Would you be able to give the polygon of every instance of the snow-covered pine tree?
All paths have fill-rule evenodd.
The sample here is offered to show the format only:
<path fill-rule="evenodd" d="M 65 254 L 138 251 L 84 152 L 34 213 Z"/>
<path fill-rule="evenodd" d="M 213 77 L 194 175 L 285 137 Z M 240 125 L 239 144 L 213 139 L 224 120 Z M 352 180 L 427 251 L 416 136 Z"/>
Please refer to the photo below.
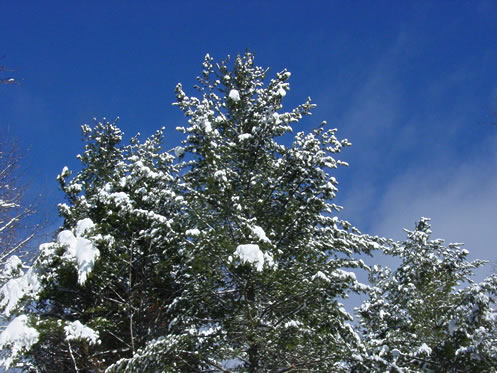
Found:
<path fill-rule="evenodd" d="M 12 280 L 2 288 L 2 306 L 7 316 L 16 315 L 0 337 L 0 343 L 4 349 L 2 362 L 4 366 L 15 366 L 42 372 L 99 372 L 120 358 L 129 357 L 149 340 L 167 333 L 170 320 L 165 308 L 175 297 L 175 283 L 173 277 L 177 258 L 175 225 L 181 225 L 181 196 L 176 195 L 177 170 L 172 164 L 173 156 L 161 150 L 163 129 L 142 143 L 135 136 L 126 147 L 121 144 L 122 132 L 112 123 L 97 123 L 95 127 L 83 126 L 83 133 L 86 141 L 85 152 L 81 155 L 82 169 L 72 179 L 66 167 L 58 177 L 69 203 L 59 205 L 64 225 L 55 242 L 40 246 L 40 253 L 33 267 L 25 274 Z"/>
<path fill-rule="evenodd" d="M 467 261 L 468 252 L 458 244 L 445 245 L 443 240 L 432 240 L 429 219 L 421 218 L 414 231 L 407 231 L 408 240 L 385 252 L 402 260 L 400 266 L 395 271 L 387 267 L 374 266 L 370 276 L 371 286 L 368 300 L 358 309 L 367 350 L 364 361 L 357 366 L 357 371 L 424 372 L 428 371 L 445 372 L 497 372 L 497 310 L 495 306 L 497 291 L 497 276 L 493 275 L 479 283 L 473 283 L 471 279 L 474 270 L 484 264 L 484 261 Z"/>
<path fill-rule="evenodd" d="M 176 89 L 177 105 L 188 119 L 188 125 L 178 129 L 187 136 L 179 152 L 185 154 L 184 182 L 188 221 L 183 251 L 185 261 L 177 275 L 182 291 L 169 311 L 176 315 L 168 334 L 150 343 L 130 359 L 124 359 L 109 370 L 117 372 L 157 371 L 180 372 L 284 372 L 293 370 L 326 371 L 347 371 L 348 364 L 359 356 L 360 339 L 348 323 L 351 319 L 339 300 L 360 287 L 353 273 L 343 269 L 362 265 L 351 254 L 377 248 L 379 240 L 362 235 L 334 215 L 341 209 L 332 202 L 337 191 L 337 181 L 328 173 L 344 163 L 333 157 L 349 142 L 335 138 L 336 129 L 326 129 L 326 122 L 309 133 L 297 132 L 290 145 L 282 136 L 293 134 L 292 127 L 315 106 L 309 101 L 289 112 L 282 112 L 282 101 L 289 90 L 290 73 L 284 70 L 267 83 L 267 69 L 255 66 L 253 54 L 236 57 L 232 68 L 228 60 L 215 64 L 209 55 L 204 59 L 202 76 L 198 78 L 200 97 L 188 97 L 179 83 Z"/>

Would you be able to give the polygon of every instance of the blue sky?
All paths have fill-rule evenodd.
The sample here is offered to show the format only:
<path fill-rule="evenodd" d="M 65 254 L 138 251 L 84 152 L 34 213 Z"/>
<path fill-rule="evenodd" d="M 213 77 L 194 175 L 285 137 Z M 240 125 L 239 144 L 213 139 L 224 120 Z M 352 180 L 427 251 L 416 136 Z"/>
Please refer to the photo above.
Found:
<path fill-rule="evenodd" d="M 276 72 L 286 67 L 292 72 L 291 91 L 286 97 L 286 108 L 290 109 L 310 96 L 318 106 L 311 117 L 300 125 L 305 131 L 325 119 L 354 144 L 340 156 L 351 166 L 338 172 L 339 188 L 338 202 L 345 207 L 342 215 L 365 232 L 403 238 L 402 227 L 411 228 L 420 215 L 432 217 L 434 235 L 452 241 L 465 242 L 473 257 L 496 260 L 497 224 L 497 125 L 497 63 L 497 2 L 493 1 L 233 1 L 44 1 L 7 1 L 1 5 L 3 15 L 0 25 L 0 63 L 16 70 L 14 77 L 24 79 L 19 86 L 0 86 L 0 128 L 19 140 L 21 147 L 30 149 L 23 162 L 31 181 L 31 193 L 44 192 L 43 213 L 56 217 L 55 203 L 63 201 L 54 178 L 65 165 L 77 170 L 76 155 L 81 152 L 80 125 L 92 122 L 92 117 L 120 118 L 119 125 L 128 137 L 140 132 L 147 136 L 165 124 L 168 129 L 167 145 L 173 147 L 179 139 L 173 128 L 185 122 L 178 109 L 173 107 L 175 84 L 181 81 L 189 93 L 207 52 L 218 59 L 244 52 L 247 48 L 256 53 L 256 62 Z"/>

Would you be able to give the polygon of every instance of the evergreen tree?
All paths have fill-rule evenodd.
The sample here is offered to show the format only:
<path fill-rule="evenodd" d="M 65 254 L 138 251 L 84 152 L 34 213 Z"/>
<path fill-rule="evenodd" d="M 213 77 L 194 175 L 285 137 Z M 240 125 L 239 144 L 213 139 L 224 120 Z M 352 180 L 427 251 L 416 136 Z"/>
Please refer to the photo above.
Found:
<path fill-rule="evenodd" d="M 374 266 L 370 278 L 372 286 L 369 292 L 370 298 L 358 309 L 367 349 L 366 357 L 362 365 L 363 371 L 423 372 L 427 371 L 448 372 L 497 372 L 497 310 L 495 306 L 497 291 L 497 276 L 493 275 L 482 282 L 475 284 L 471 279 L 474 270 L 486 262 L 477 260 L 472 262 L 467 261 L 468 252 L 458 244 L 444 246 L 443 240 L 431 240 L 429 219 L 422 218 L 414 231 L 408 231 L 408 240 L 386 252 L 402 260 L 396 271 L 386 267 Z"/>
<path fill-rule="evenodd" d="M 121 130 L 109 122 L 83 127 L 85 150 L 79 157 L 83 168 L 73 176 L 65 167 L 58 179 L 68 201 L 58 207 L 64 222 L 54 242 L 41 245 L 33 266 L 23 274 L 20 261 L 12 260 L 5 264 L 6 282 L 0 289 L 0 306 L 10 322 L 0 335 L 0 364 L 38 372 L 270 372 L 311 371 L 320 372 L 359 371 L 497 371 L 496 293 L 497 275 L 475 285 L 470 276 L 484 261 L 467 262 L 468 252 L 456 244 L 445 247 L 442 240 L 430 240 L 429 220 L 422 218 L 406 241 L 393 246 L 389 240 L 364 235 L 336 215 L 342 208 L 333 203 L 338 188 L 332 170 L 345 164 L 334 157 L 350 142 L 336 139 L 336 129 L 328 129 L 325 122 L 310 132 L 293 132 L 293 127 L 315 107 L 310 100 L 290 111 L 283 111 L 282 101 L 289 90 L 290 73 L 284 70 L 268 81 L 268 69 L 255 66 L 253 54 L 249 53 L 217 63 L 207 54 L 197 88 L 200 97 L 188 96 L 179 83 L 176 89 L 177 105 L 187 117 L 188 125 L 177 129 L 186 135 L 182 144 L 170 152 L 163 151 L 163 128 L 141 143 L 138 134 L 123 146 Z M 357 255 L 380 248 L 402 260 L 397 270 L 376 266 L 370 269 L 370 287 L 359 284 L 350 268 L 367 268 Z M 367 290 L 370 298 L 358 311 L 360 329 L 356 328 L 340 301 L 351 292 Z"/>
<path fill-rule="evenodd" d="M 288 112 L 281 112 L 283 99 L 288 91 L 290 73 L 284 70 L 266 84 L 267 69 L 254 65 L 254 56 L 249 53 L 236 58 L 232 69 L 228 60 L 215 64 L 209 55 L 205 57 L 203 75 L 198 78 L 200 97 L 188 97 L 180 84 L 176 87 L 177 105 L 188 119 L 188 126 L 179 128 L 187 137 L 178 151 L 184 154 L 184 194 L 188 224 L 182 246 L 183 262 L 176 278 L 182 291 L 169 311 L 175 315 L 168 334 L 148 344 L 130 359 L 124 359 L 112 367 L 110 371 L 225 371 L 256 372 L 301 369 L 316 371 L 346 371 L 349 363 L 359 356 L 360 339 L 348 323 L 352 319 L 338 300 L 359 287 L 354 275 L 342 268 L 362 266 L 351 254 L 379 247 L 376 241 L 351 230 L 350 224 L 334 216 L 341 209 L 332 202 L 337 190 L 337 182 L 329 172 L 344 163 L 333 158 L 349 141 L 335 138 L 336 129 L 326 129 L 326 122 L 309 133 L 297 132 L 291 145 L 286 145 L 283 136 L 292 134 L 292 127 L 315 106 L 309 101 Z"/>
<path fill-rule="evenodd" d="M 127 146 L 121 145 L 122 132 L 112 123 L 97 123 L 95 127 L 82 126 L 86 144 L 84 153 L 80 156 L 83 168 L 71 180 L 69 171 L 66 167 L 58 178 L 70 204 L 60 204 L 60 212 L 64 220 L 64 225 L 55 242 L 40 246 L 40 253 L 33 267 L 23 276 L 13 279 L 2 288 L 4 312 L 9 316 L 20 308 L 23 314 L 12 320 L 32 337 L 26 341 L 12 333 L 3 333 L 0 343 L 14 354 L 5 354 L 4 365 L 13 366 L 17 360 L 15 355 L 25 352 L 18 366 L 44 372 L 56 371 L 99 372 L 121 357 L 130 356 L 148 340 L 167 333 L 168 317 L 163 308 L 174 299 L 175 287 L 173 277 L 176 255 L 173 250 L 176 237 L 174 226 L 180 224 L 181 198 L 174 192 L 177 179 L 172 155 L 162 151 L 163 129 L 142 143 L 135 136 Z"/>

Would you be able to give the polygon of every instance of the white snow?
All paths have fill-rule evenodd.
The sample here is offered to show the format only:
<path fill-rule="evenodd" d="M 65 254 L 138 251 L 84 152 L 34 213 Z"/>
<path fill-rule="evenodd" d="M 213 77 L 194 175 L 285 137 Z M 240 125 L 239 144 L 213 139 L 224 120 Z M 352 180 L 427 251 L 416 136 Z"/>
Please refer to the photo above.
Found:
<path fill-rule="evenodd" d="M 267 237 L 265 232 L 262 227 L 258 226 L 253 226 L 252 231 L 252 233 L 260 240 L 268 243 L 272 243 L 271 242 Z"/>
<path fill-rule="evenodd" d="M 93 226 L 93 222 L 89 218 L 78 221 L 76 231 L 77 236 L 75 237 L 71 231 L 67 230 L 60 232 L 57 238 L 57 243 L 67 246 L 64 258 L 68 260 L 75 260 L 77 265 L 78 275 L 78 281 L 80 284 L 84 284 L 89 274 L 92 270 L 96 260 L 100 255 L 99 250 L 93 245 L 91 241 L 79 236 L 82 234 L 88 229 Z"/>
<path fill-rule="evenodd" d="M 71 175 L 69 174 L 71 173 L 68 167 L 66 166 L 64 166 L 60 174 L 57 178 L 58 179 Z"/>
<path fill-rule="evenodd" d="M 20 315 L 10 322 L 5 329 L 0 335 L 0 349 L 10 349 L 10 355 L 6 357 L 2 357 L 0 360 L 0 365 L 1 365 L 8 369 L 14 361 L 18 354 L 24 350 L 27 350 L 38 341 L 39 333 L 34 328 L 27 326 L 27 315 Z"/>
<path fill-rule="evenodd" d="M 0 288 L 0 307 L 4 308 L 3 313 L 8 316 L 9 316 L 23 297 L 27 295 L 33 295 L 37 293 L 40 287 L 40 283 L 36 274 L 31 267 L 23 276 L 11 279 Z"/>
<path fill-rule="evenodd" d="M 253 134 L 245 133 L 240 135 L 239 134 L 238 139 L 241 141 L 247 140 L 251 138 Z"/>
<path fill-rule="evenodd" d="M 179 157 L 183 155 L 185 151 L 184 147 L 178 146 L 174 148 L 174 152 L 176 157 Z"/>
<path fill-rule="evenodd" d="M 285 328 L 295 327 L 296 328 L 300 327 L 301 323 L 299 321 L 291 320 L 287 322 L 284 325 Z"/>
<path fill-rule="evenodd" d="M 349 271 L 345 271 L 340 269 L 338 269 L 333 272 L 333 277 L 334 277 L 340 280 L 348 280 L 357 281 L 357 279 L 355 273 Z"/>
<path fill-rule="evenodd" d="M 91 219 L 87 218 L 81 220 L 79 220 L 76 225 L 76 235 L 79 236 L 83 236 L 86 232 L 88 230 L 94 227 L 94 224 Z"/>
<path fill-rule="evenodd" d="M 129 204 L 130 200 L 129 196 L 124 192 L 113 192 L 115 193 L 111 193 L 110 196 L 114 201 L 117 205 L 125 205 Z"/>
<path fill-rule="evenodd" d="M 202 121 L 202 126 L 204 129 L 206 133 L 210 133 L 212 130 L 211 122 L 206 119 Z"/>
<path fill-rule="evenodd" d="M 327 282 L 330 282 L 330 280 L 323 272 L 319 271 L 316 274 L 311 277 L 311 281 L 315 280 L 317 278 L 321 279 Z"/>
<path fill-rule="evenodd" d="M 284 88 L 280 87 L 277 92 L 278 95 L 282 97 L 286 96 L 286 92 Z"/>
<path fill-rule="evenodd" d="M 19 275 L 22 267 L 22 262 L 17 255 L 11 255 L 7 260 L 4 265 L 4 268 L 2 272 L 2 276 L 4 276 L 8 278 L 17 275 Z"/>
<path fill-rule="evenodd" d="M 226 172 L 223 170 L 217 170 L 214 174 L 214 178 L 216 178 L 218 180 L 226 182 L 228 181 L 226 176 Z"/>
<path fill-rule="evenodd" d="M 264 259 L 267 266 L 272 268 L 276 268 L 276 266 L 273 259 L 272 255 L 266 252 L 265 254 L 264 252 Z"/>
<path fill-rule="evenodd" d="M 221 326 L 220 325 L 216 323 L 217 324 L 209 324 L 200 326 L 200 327 L 197 331 L 198 335 L 203 336 L 209 336 L 214 334 L 220 330 L 221 328 Z"/>
<path fill-rule="evenodd" d="M 432 349 L 425 343 L 423 343 L 418 349 L 416 355 L 418 354 L 422 354 L 431 355 L 432 351 Z"/>
<path fill-rule="evenodd" d="M 247 263 L 255 265 L 257 271 L 262 271 L 265 261 L 268 266 L 273 266 L 273 258 L 268 254 L 264 254 L 260 249 L 258 245 L 254 244 L 245 244 L 243 245 L 239 245 L 234 253 L 234 256 L 239 258 L 242 263 Z"/>
<path fill-rule="evenodd" d="M 80 321 L 76 320 L 77 321 L 67 323 L 67 324 L 64 328 L 65 334 L 68 341 L 74 340 L 78 340 L 82 339 L 86 340 L 91 344 L 96 344 L 100 343 L 99 336 L 97 332 L 90 328 L 82 324 Z"/>
<path fill-rule="evenodd" d="M 196 229 L 190 229 L 185 232 L 186 236 L 196 237 L 200 235 L 201 234 L 200 230 L 195 228 Z"/>
<path fill-rule="evenodd" d="M 235 89 L 231 89 L 229 93 L 229 98 L 235 102 L 236 102 L 240 101 L 240 97 L 239 92 Z"/>

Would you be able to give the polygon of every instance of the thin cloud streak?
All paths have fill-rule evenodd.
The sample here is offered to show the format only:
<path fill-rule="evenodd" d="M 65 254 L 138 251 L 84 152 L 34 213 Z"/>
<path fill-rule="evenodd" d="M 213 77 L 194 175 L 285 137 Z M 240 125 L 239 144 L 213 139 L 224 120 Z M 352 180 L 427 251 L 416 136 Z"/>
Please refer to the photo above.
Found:
<path fill-rule="evenodd" d="M 432 218 L 433 238 L 442 238 L 449 242 L 463 242 L 470 253 L 469 257 L 493 261 L 497 260 L 497 189 L 497 136 L 485 142 L 492 151 L 492 156 L 483 155 L 460 164 L 455 162 L 434 168 L 429 165 L 407 171 L 392 182 L 374 212 L 375 217 L 370 228 L 373 232 L 398 239 L 403 239 L 402 227 L 412 229 L 414 222 L 423 216 Z"/>

